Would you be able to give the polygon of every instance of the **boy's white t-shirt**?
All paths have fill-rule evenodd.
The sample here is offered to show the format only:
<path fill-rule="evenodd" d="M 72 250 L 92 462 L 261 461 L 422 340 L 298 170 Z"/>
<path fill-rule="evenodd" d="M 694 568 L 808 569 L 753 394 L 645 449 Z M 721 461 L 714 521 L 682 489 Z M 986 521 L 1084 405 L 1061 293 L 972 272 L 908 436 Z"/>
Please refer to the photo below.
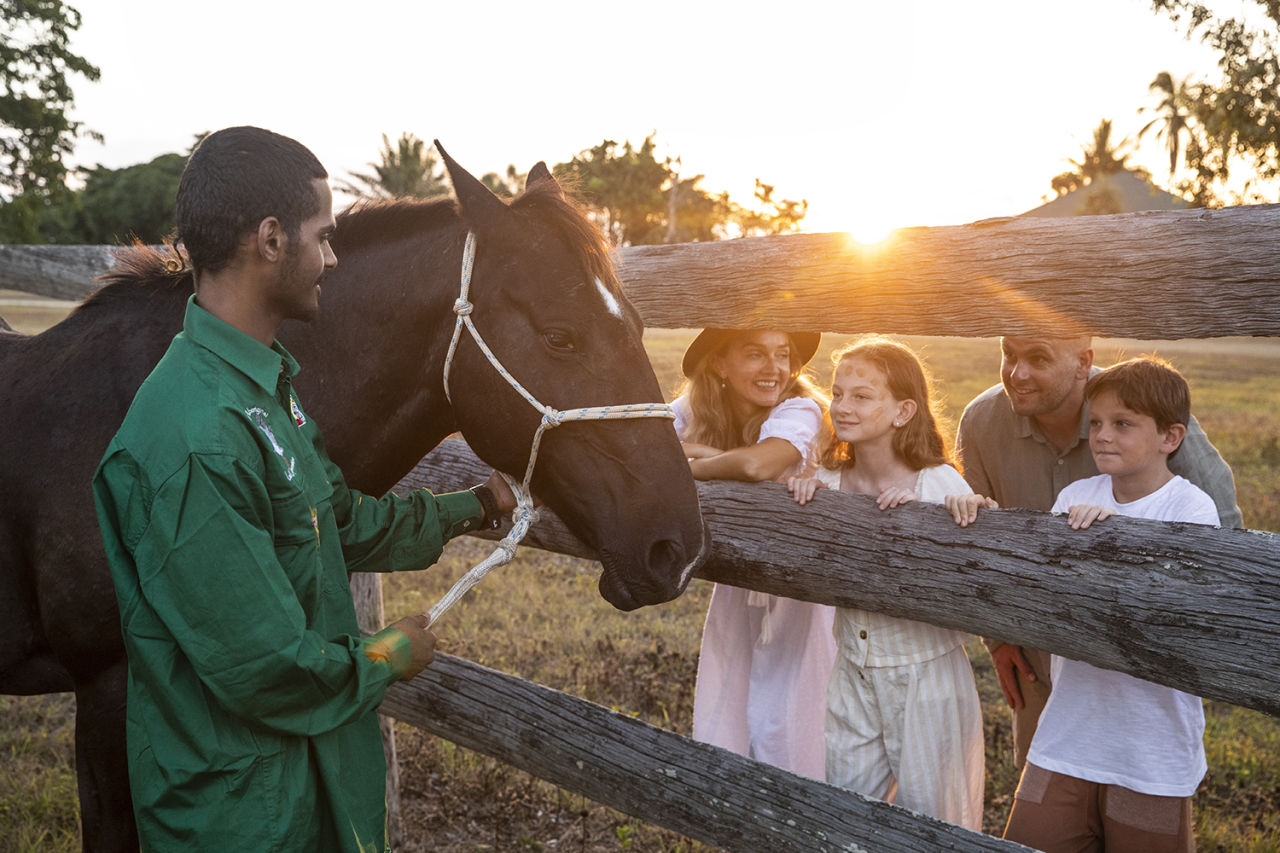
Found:
<path fill-rule="evenodd" d="M 1204 718 L 1201 698 L 1122 673 L 1053 655 L 1051 669 L 1053 687 L 1026 759 L 1042 768 L 1101 784 L 1116 784 L 1147 795 L 1182 797 L 1193 795 L 1207 768 L 1203 744 Z M 1216 525 L 1220 522 L 1212 498 L 1179 475 L 1154 492 L 1129 504 L 1115 501 L 1110 475 L 1105 474 L 1070 483 L 1059 495 L 1051 512 L 1066 512 L 1073 505 L 1096 505 L 1115 509 L 1118 514 L 1147 519 Z"/>

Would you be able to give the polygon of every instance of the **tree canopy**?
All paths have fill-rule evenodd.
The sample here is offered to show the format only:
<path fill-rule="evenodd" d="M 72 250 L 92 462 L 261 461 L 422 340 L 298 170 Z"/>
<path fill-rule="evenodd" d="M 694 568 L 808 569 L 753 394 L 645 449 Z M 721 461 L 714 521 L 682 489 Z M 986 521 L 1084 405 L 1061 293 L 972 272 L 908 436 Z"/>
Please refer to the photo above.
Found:
<path fill-rule="evenodd" d="M 1167 71 L 1159 73 L 1150 87 L 1160 98 L 1157 121 L 1165 136 L 1171 167 L 1176 167 L 1179 151 L 1191 176 L 1176 187 L 1202 206 L 1277 200 L 1255 184 L 1256 178 L 1273 185 L 1269 194 L 1274 197 L 1274 181 L 1280 174 L 1280 7 L 1276 0 L 1242 0 L 1242 7 L 1256 7 L 1250 19 L 1264 21 L 1262 30 L 1244 19 L 1220 16 L 1204 4 L 1187 0 L 1152 0 L 1152 8 L 1182 26 L 1189 38 L 1196 37 L 1221 54 L 1218 63 L 1220 80 L 1175 80 Z M 1239 172 L 1247 174 L 1247 180 L 1240 182 Z"/>
<path fill-rule="evenodd" d="M 774 234 L 796 231 L 807 210 L 807 202 L 775 199 L 773 186 L 756 179 L 755 208 L 746 208 L 732 201 L 727 192 L 713 193 L 700 187 L 704 176 L 681 177 L 678 159 L 667 157 L 660 161 L 655 155 L 657 134 L 651 134 L 639 145 L 607 139 L 554 168 L 558 178 L 585 203 L 614 245 L 628 245 L 715 240 L 723 237 Z"/>
<path fill-rule="evenodd" d="M 41 220 L 50 205 L 66 193 L 67 159 L 78 137 L 87 133 L 81 123 L 69 117 L 74 100 L 70 79 L 76 74 L 95 82 L 99 77 L 99 69 L 70 50 L 69 34 L 80 27 L 81 17 L 75 9 L 59 0 L 0 0 L 0 242 L 32 242 L 40 240 Z"/>

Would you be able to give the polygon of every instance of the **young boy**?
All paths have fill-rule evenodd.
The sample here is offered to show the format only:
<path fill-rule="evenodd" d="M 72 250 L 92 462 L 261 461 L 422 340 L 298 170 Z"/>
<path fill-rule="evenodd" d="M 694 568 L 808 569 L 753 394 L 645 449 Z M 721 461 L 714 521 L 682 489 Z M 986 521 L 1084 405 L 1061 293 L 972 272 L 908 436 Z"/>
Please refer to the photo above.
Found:
<path fill-rule="evenodd" d="M 1004 837 L 1047 851 L 1192 851 L 1191 798 L 1207 768 L 1203 744 L 1204 717 L 1200 698 L 1164 686 L 1054 655 L 1051 670 L 1053 689 L 1033 740 Z M 1152 519 L 1217 525 L 1220 521 L 1212 498 L 1191 483 L 1169 471 L 1167 463 L 1182 443 L 1191 411 L 1188 383 L 1171 365 L 1154 357 L 1141 357 L 1120 363 L 1091 377 L 1084 391 L 1089 404 L 1090 446 L 1100 475 L 1071 483 L 1060 492 L 1052 512 L 1068 512 L 1071 528 L 1082 529 L 1116 514 Z"/>

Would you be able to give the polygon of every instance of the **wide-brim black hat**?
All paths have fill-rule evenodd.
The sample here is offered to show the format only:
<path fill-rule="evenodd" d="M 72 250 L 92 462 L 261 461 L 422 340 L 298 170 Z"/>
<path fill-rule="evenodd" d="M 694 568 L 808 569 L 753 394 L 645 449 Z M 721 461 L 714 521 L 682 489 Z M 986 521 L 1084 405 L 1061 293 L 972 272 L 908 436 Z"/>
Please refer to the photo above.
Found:
<path fill-rule="evenodd" d="M 682 361 L 682 370 L 685 377 L 692 378 L 701 360 L 732 338 L 746 330 L 732 329 L 707 328 L 702 331 L 687 348 Z M 821 335 L 816 332 L 792 332 L 786 332 L 790 338 L 801 366 L 808 363 L 815 354 L 819 344 Z"/>

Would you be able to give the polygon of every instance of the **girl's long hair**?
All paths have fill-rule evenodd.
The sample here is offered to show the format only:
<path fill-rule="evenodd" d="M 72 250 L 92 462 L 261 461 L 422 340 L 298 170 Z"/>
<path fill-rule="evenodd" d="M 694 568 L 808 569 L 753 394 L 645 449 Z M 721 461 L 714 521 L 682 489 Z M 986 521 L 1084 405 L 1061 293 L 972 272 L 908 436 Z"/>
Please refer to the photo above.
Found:
<path fill-rule="evenodd" d="M 860 358 L 878 367 L 886 377 L 889 391 L 896 401 L 914 400 L 918 411 L 906 425 L 894 430 L 892 446 L 895 454 L 915 471 L 941 464 L 955 465 L 942 430 L 945 420 L 932 400 L 930 379 L 921 361 L 908 346 L 883 336 L 873 335 L 860 338 L 833 353 L 833 380 L 841 362 L 851 358 Z M 825 468 L 836 469 L 851 467 L 855 464 L 854 448 L 847 442 L 836 439 L 830 427 L 830 413 L 827 414 L 828 429 L 824 431 L 824 439 L 820 446 L 820 462 Z"/>
<path fill-rule="evenodd" d="M 679 395 L 688 395 L 692 416 L 685 440 L 725 450 L 752 445 L 758 441 L 761 427 L 772 410 L 764 408 L 739 426 L 735 424 L 730 403 L 727 397 L 730 392 L 711 366 L 713 356 L 726 350 L 732 339 L 702 359 L 697 366 L 693 377 L 686 379 L 680 389 Z M 804 365 L 798 362 L 797 349 L 793 343 L 791 349 L 791 373 L 789 381 L 778 398 L 778 402 L 802 396 L 816 400 L 825 413 L 827 396 L 804 371 Z"/>

